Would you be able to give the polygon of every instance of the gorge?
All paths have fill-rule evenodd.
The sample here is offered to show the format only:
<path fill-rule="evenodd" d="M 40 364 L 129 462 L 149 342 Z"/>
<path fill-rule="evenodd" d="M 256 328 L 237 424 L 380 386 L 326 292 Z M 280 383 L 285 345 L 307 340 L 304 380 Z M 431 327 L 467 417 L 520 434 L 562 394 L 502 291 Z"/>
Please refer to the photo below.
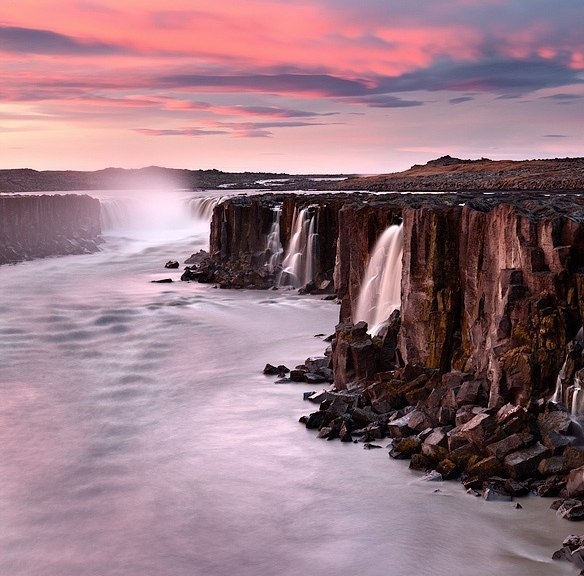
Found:
<path fill-rule="evenodd" d="M 5 294 L 0 310 L 0 349 L 10 360 L 0 368 L 2 391 L 0 459 L 8 464 L 0 475 L 6 528 L 0 532 L 1 567 L 15 576 L 110 573 L 177 574 L 296 574 L 299 570 L 320 576 L 415 572 L 430 554 L 435 575 L 464 575 L 473 562 L 513 576 L 568 570 L 568 566 L 551 564 L 551 553 L 571 528 L 542 501 L 522 500 L 522 510 L 469 497 L 455 485 L 419 481 L 427 469 L 436 469 L 444 479 L 462 475 L 469 490 L 493 501 L 528 490 L 551 495 L 572 486 L 575 503 L 560 510 L 567 517 L 578 517 L 577 472 L 584 462 L 570 414 L 547 399 L 573 399 L 582 366 L 578 332 L 581 326 L 582 202 L 578 194 L 540 193 L 383 194 L 362 192 L 250 194 L 166 191 L 147 197 L 140 191 L 131 199 L 100 193 L 103 244 L 97 253 L 0 267 Z M 338 323 L 328 362 L 334 369 L 334 389 L 312 395 L 315 384 L 276 385 L 258 369 L 267 361 L 296 364 L 308 355 L 318 356 L 326 345 L 313 335 L 329 333 Z M 390 284 L 370 267 L 377 247 L 398 277 L 401 297 L 386 310 L 390 320 L 370 334 L 356 310 L 381 307 L 376 298 L 362 300 L 365 277 L 378 287 Z M 388 441 L 393 458 L 409 457 L 416 471 L 388 459 L 385 450 L 365 452 L 344 441 L 320 444 L 297 430 L 299 417 L 323 438 L 362 441 L 365 447 Z M 186 270 L 165 270 L 162 263 L 194 251 Z M 294 404 L 302 393 L 320 401 L 310 416 Z M 382 251 L 385 235 L 393 240 L 394 251 Z M 163 276 L 170 284 L 154 284 Z"/>

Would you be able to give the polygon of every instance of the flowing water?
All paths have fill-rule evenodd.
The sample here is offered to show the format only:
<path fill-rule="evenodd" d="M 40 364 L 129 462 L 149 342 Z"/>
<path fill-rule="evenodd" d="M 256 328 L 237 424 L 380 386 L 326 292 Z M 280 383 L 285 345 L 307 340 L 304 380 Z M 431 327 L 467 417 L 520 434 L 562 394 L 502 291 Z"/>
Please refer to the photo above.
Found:
<path fill-rule="evenodd" d="M 138 204 L 105 198 L 110 215 L 117 210 L 100 254 L 62 257 L 0 267 L 0 572 L 2 576 L 363 576 L 427 574 L 434 576 L 544 576 L 576 573 L 569 565 L 551 562 L 551 554 L 575 528 L 549 510 L 549 500 L 524 498 L 521 511 L 507 503 L 487 502 L 466 494 L 459 483 L 425 483 L 402 462 L 389 460 L 386 450 L 363 450 L 363 446 L 318 440 L 296 420 L 315 408 L 302 401 L 303 384 L 278 384 L 260 372 L 266 362 L 293 365 L 323 351 L 324 343 L 313 335 L 331 332 L 339 314 L 336 304 L 286 291 L 227 291 L 193 283 L 155 284 L 150 280 L 180 277 L 181 270 L 164 270 L 167 259 L 183 259 L 207 244 L 208 225 L 177 208 L 184 205 L 183 195 L 167 193 L 162 203 L 152 197 Z"/>
<path fill-rule="evenodd" d="M 358 298 L 354 321 L 364 321 L 368 323 L 370 333 L 376 334 L 386 322 L 393 311 L 401 307 L 401 286 L 403 243 L 403 234 L 402 225 L 391 225 L 381 235 L 375 245 L 362 282 L 362 287 Z"/>
<path fill-rule="evenodd" d="M 279 279 L 279 286 L 291 286 L 297 288 L 302 287 L 313 280 L 316 266 L 315 261 L 317 257 L 316 244 L 317 246 L 316 220 L 318 216 L 318 207 L 307 207 L 299 210 L 295 209 L 292 222 L 292 234 L 282 262 L 282 272 Z"/>

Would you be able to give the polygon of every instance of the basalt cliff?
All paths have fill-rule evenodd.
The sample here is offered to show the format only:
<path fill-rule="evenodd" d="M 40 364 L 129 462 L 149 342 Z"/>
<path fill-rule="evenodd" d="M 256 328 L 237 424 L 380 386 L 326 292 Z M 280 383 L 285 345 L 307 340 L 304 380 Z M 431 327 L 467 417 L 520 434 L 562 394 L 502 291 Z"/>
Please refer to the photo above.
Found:
<path fill-rule="evenodd" d="M 323 438 L 370 442 L 386 436 L 393 439 L 392 457 L 409 457 L 413 468 L 436 471 L 443 478 L 462 477 L 469 489 L 505 497 L 534 490 L 543 495 L 584 496 L 584 456 L 581 433 L 570 410 L 575 407 L 584 377 L 581 333 L 584 317 L 584 198 L 580 193 L 526 192 L 485 194 L 477 191 L 441 194 L 397 194 L 267 195 L 230 199 L 215 208 L 212 222 L 210 255 L 199 259 L 188 272 L 225 287 L 284 287 L 290 275 L 290 246 L 297 250 L 301 225 L 309 229 L 314 272 L 303 290 L 333 293 L 340 304 L 340 317 L 325 366 L 317 367 L 300 367 L 293 371 L 293 380 L 334 381 L 334 389 L 313 395 L 321 407 L 303 420 Z M 404 248 L 398 268 L 402 299 L 376 335 L 354 316 L 369 262 L 379 237 L 390 226 L 399 226 Z M 561 509 L 566 517 L 584 516 L 582 500 Z M 266 241 L 276 230 L 279 236 L 276 244 Z"/>
<path fill-rule="evenodd" d="M 97 250 L 100 240 L 100 206 L 98 201 L 88 196 L 68 195 L 28 195 L 24 196 L 0 195 L 0 264 L 10 263 L 48 256 L 89 253 Z"/>

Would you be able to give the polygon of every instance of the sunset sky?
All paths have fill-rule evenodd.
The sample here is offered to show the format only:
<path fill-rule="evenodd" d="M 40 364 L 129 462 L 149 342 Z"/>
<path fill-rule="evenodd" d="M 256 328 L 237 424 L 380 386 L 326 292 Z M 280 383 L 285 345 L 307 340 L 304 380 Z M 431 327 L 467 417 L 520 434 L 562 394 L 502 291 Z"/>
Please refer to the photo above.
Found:
<path fill-rule="evenodd" d="M 0 6 L 0 168 L 97 169 L 114 166 L 131 168 L 156 165 L 176 168 L 362 174 L 392 172 L 447 154 L 464 158 L 515 159 L 584 156 L 584 0 L 126 0 L 20 0 Z"/>

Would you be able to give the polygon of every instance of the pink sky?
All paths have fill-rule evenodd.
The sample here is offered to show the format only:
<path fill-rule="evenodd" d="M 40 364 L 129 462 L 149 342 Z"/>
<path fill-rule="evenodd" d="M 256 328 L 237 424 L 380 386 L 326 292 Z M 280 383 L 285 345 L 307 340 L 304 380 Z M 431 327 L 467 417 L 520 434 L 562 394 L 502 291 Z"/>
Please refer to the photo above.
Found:
<path fill-rule="evenodd" d="M 388 0 L 190 0 L 116 0 L 21 0 L 0 6 L 0 130 L 1 168 L 72 169 L 157 166 L 252 171 L 380 173 L 394 171 L 446 154 L 466 158 L 511 159 L 584 156 L 584 2 L 580 0 L 452 0 L 448 2 Z"/>

